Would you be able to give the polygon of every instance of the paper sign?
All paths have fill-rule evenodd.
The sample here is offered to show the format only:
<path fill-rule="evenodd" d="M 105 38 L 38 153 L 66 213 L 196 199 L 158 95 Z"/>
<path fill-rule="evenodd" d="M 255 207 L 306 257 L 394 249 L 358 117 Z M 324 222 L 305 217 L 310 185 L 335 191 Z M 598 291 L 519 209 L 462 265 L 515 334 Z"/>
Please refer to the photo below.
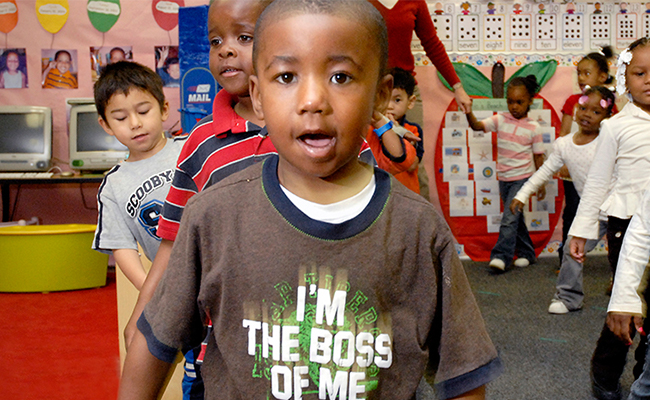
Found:
<path fill-rule="evenodd" d="M 155 20 L 162 29 L 169 31 L 175 28 L 178 24 L 178 12 L 180 7 L 184 7 L 184 0 L 153 0 L 152 5 L 152 12 Z"/>
<path fill-rule="evenodd" d="M 496 162 L 492 161 L 486 162 L 474 162 L 474 181 L 483 181 L 487 180 L 492 181 L 496 181 Z M 497 187 L 497 195 L 498 193 L 498 185 Z"/>
<path fill-rule="evenodd" d="M 69 9 L 68 0 L 36 0 L 35 7 L 38 20 L 46 31 L 55 34 L 65 25 L 69 14 Z"/>
<path fill-rule="evenodd" d="M 100 32 L 107 32 L 112 28 L 119 18 L 121 11 L 120 0 L 89 0 L 87 4 L 87 11 L 89 19 L 93 26 Z"/>
<path fill-rule="evenodd" d="M 491 143 L 477 143 L 470 145 L 469 150 L 469 162 L 473 164 L 483 162 L 489 162 L 493 160 L 493 155 L 492 150 L 493 148 Z"/>
<path fill-rule="evenodd" d="M 502 220 L 502 214 L 493 214 L 491 215 L 487 215 L 487 232 L 490 233 L 498 233 L 500 228 L 501 218 Z"/>
<path fill-rule="evenodd" d="M 447 162 L 443 161 L 443 181 L 448 182 L 454 180 L 468 180 L 468 173 L 469 167 L 467 163 L 461 162 Z"/>
<path fill-rule="evenodd" d="M 526 223 L 526 226 L 529 231 L 549 231 L 549 212 L 525 212 L 524 215 Z"/>
<path fill-rule="evenodd" d="M 18 9 L 15 0 L 6 0 L 4 1 L 0 1 L 0 32 L 7 33 L 11 32 L 17 24 L 18 18 Z"/>
<path fill-rule="evenodd" d="M 450 216 L 474 216 L 474 185 L 472 181 L 451 181 L 449 184 L 450 212 Z"/>
<path fill-rule="evenodd" d="M 500 209 L 500 199 L 498 195 L 488 194 L 489 195 L 481 194 L 477 189 L 476 200 L 476 215 L 483 216 L 489 215 L 493 215 L 499 213 Z"/>
<path fill-rule="evenodd" d="M 467 129 L 463 128 L 443 128 L 443 145 L 449 146 L 454 145 L 466 146 L 467 142 Z"/>
<path fill-rule="evenodd" d="M 443 145 L 443 160 L 446 161 L 463 162 L 467 162 L 467 158 L 466 153 L 467 147 L 462 145 L 457 145 L 447 146 Z"/>
<path fill-rule="evenodd" d="M 465 128 L 469 127 L 465 114 L 462 112 L 457 111 L 457 112 L 452 111 L 448 111 L 445 115 L 445 127 L 456 127 Z"/>
<path fill-rule="evenodd" d="M 499 189 L 499 185 L 498 181 L 494 180 L 483 180 L 481 181 L 476 181 L 476 189 L 477 197 L 479 194 L 484 195 L 494 195 L 499 196 L 500 194 Z"/>

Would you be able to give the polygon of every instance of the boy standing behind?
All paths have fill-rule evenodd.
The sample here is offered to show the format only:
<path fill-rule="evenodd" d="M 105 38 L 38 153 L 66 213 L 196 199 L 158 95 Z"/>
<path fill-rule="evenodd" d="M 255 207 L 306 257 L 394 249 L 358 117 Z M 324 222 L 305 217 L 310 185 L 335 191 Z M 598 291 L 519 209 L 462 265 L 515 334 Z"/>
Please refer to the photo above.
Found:
<path fill-rule="evenodd" d="M 128 159 L 112 168 L 100 186 L 98 194 L 98 223 L 92 248 L 104 252 L 112 252 L 118 265 L 134 286 L 140 291 L 146 275 L 138 254 L 138 242 L 148 259 L 153 260 L 161 240 L 157 235 L 158 218 L 173 177 L 175 163 L 183 143 L 182 139 L 166 140 L 162 125 L 168 116 L 168 104 L 164 96 L 161 78 L 150 69 L 137 63 L 123 61 L 108 65 L 94 87 L 95 101 L 100 123 L 104 130 L 129 149 Z"/>
<path fill-rule="evenodd" d="M 420 185 L 418 176 L 419 168 L 419 164 L 422 160 L 424 152 L 422 128 L 417 124 L 406 120 L 406 113 L 414 107 L 417 99 L 414 93 L 416 84 L 414 76 L 406 70 L 396 67 L 389 70 L 389 72 L 393 77 L 393 87 L 391 97 L 386 114 L 396 125 L 395 130 L 404 129 L 411 133 L 421 140 L 412 142 L 413 146 L 415 147 L 417 158 L 409 168 L 405 171 L 395 175 L 396 179 L 415 192 L 420 194 Z"/>
<path fill-rule="evenodd" d="M 439 398 L 484 398 L 483 385 L 498 375 L 501 368 L 456 253 L 450 231 L 432 205 L 391 179 L 388 174 L 358 161 L 358 154 L 374 111 L 388 104 L 391 77 L 384 74 L 387 55 L 386 29 L 382 18 L 369 3 L 356 1 L 277 0 L 267 8 L 258 21 L 254 54 L 257 75 L 251 77 L 251 96 L 258 117 L 264 120 L 279 156 L 273 156 L 206 189 L 188 202 L 168 269 L 138 323 L 138 330 L 130 346 L 120 387 L 120 399 L 155 397 L 178 350 L 195 347 L 201 342 L 205 317 L 211 317 L 215 328 L 208 341 L 202 372 L 208 399 L 313 398 L 412 399 L 427 363 L 435 368 Z"/>

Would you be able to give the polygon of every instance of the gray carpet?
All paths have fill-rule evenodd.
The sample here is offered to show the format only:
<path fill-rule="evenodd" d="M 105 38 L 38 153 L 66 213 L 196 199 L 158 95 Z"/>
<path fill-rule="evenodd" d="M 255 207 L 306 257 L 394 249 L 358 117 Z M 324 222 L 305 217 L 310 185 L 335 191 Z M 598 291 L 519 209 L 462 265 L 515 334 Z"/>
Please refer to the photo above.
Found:
<path fill-rule="evenodd" d="M 488 386 L 487 399 L 496 400 L 592 400 L 589 373 L 590 358 L 606 317 L 606 309 L 609 299 L 605 294 L 610 278 L 609 266 L 605 256 L 592 256 L 587 258 L 584 282 L 586 296 L 584 309 L 564 315 L 552 315 L 546 312 L 554 293 L 558 259 L 554 257 L 540 258 L 536 264 L 523 269 L 515 268 L 503 274 L 493 274 L 485 263 L 466 261 L 464 265 L 490 334 L 505 366 L 504 374 Z M 633 352 L 630 352 L 625 372 L 621 380 L 624 400 L 627 395 L 632 381 Z M 421 386 L 418 399 L 434 399 L 431 388 Z M 637 338 L 632 348 L 636 348 Z"/>

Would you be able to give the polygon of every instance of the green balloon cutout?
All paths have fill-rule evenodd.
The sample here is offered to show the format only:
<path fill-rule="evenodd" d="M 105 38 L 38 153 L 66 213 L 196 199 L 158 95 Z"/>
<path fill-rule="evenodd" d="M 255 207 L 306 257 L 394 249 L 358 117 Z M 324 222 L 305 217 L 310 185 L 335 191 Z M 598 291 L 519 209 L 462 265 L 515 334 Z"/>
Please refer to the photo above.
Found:
<path fill-rule="evenodd" d="M 95 28 L 101 32 L 106 32 L 112 28 L 119 18 L 121 11 L 120 0 L 88 0 L 87 7 L 88 16 L 90 21 Z"/>

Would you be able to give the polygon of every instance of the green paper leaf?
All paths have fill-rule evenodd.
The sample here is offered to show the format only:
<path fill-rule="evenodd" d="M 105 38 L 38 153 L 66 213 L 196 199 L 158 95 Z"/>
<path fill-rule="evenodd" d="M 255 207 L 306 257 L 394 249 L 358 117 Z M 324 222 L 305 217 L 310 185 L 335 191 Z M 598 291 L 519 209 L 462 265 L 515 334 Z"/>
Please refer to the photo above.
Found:
<path fill-rule="evenodd" d="M 106 32 L 112 28 L 119 18 L 121 11 L 120 0 L 88 0 L 87 7 L 87 11 L 89 19 L 93 26 L 100 32 Z"/>
<path fill-rule="evenodd" d="M 468 95 L 491 98 L 492 96 L 492 82 L 484 74 L 474 67 L 465 63 L 452 63 L 455 71 L 462 83 L 465 91 Z M 453 89 L 440 73 L 438 72 L 439 79 L 448 89 L 453 91 Z"/>
<path fill-rule="evenodd" d="M 507 87 L 511 80 L 516 77 L 524 77 L 530 75 L 534 75 L 537 79 L 539 85 L 540 91 L 547 82 L 551 79 L 555 72 L 558 64 L 553 59 L 548 61 L 540 61 L 527 64 L 522 67 L 518 70 L 506 81 L 505 86 Z"/>

